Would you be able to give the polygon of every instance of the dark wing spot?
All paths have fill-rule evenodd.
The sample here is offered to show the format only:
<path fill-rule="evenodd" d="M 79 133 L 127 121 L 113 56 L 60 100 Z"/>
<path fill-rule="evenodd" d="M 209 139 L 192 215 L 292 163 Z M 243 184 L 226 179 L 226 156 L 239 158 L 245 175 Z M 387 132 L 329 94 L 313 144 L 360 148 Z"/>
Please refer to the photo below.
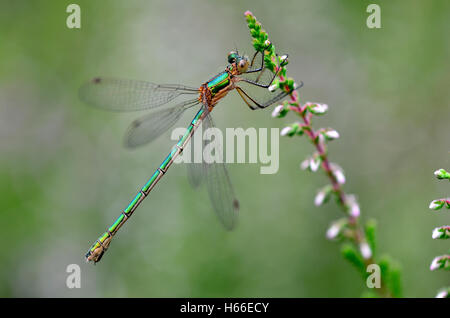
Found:
<path fill-rule="evenodd" d="M 233 206 L 235 210 L 239 210 L 239 202 L 236 198 L 233 202 Z"/>

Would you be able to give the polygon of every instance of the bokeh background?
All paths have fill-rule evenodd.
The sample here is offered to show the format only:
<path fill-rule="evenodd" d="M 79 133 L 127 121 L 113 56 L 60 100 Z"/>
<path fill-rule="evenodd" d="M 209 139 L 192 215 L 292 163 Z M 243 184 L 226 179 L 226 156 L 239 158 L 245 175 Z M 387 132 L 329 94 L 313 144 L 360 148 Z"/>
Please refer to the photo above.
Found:
<path fill-rule="evenodd" d="M 200 1 L 1 1 L 0 15 L 0 296 L 7 297 L 322 297 L 358 297 L 366 290 L 358 272 L 339 255 L 339 244 L 325 240 L 326 227 L 342 214 L 333 202 L 317 209 L 313 204 L 314 192 L 327 181 L 323 175 L 300 171 L 299 164 L 313 149 L 306 139 L 280 138 L 280 171 L 273 175 L 259 175 L 260 164 L 233 164 L 228 166 L 241 203 L 240 224 L 233 233 L 224 231 L 211 210 L 205 187 L 197 191 L 190 188 L 184 167 L 176 164 L 117 236 L 105 257 L 97 266 L 84 263 L 84 254 L 92 242 L 111 224 L 173 146 L 168 134 L 150 145 L 131 152 L 122 146 L 122 139 L 129 122 L 142 114 L 111 113 L 91 108 L 78 101 L 79 85 L 96 75 L 102 75 L 197 86 L 224 68 L 227 54 L 234 47 L 251 54 L 250 38 L 243 13 L 250 9 L 262 23 L 280 53 L 289 52 L 288 74 L 305 82 L 301 99 L 329 103 L 330 112 L 316 121 L 316 126 L 334 127 L 342 137 L 330 145 L 330 158 L 344 168 L 348 180 L 344 190 L 358 195 L 364 219 L 375 218 L 379 226 L 379 251 L 397 259 L 403 266 L 403 289 L 405 297 L 434 297 L 438 289 L 449 284 L 449 273 L 428 271 L 432 258 L 449 250 L 447 242 L 431 240 L 432 228 L 449 223 L 446 213 L 431 213 L 427 206 L 432 199 L 450 194 L 448 183 L 436 181 L 433 170 L 450 167 L 449 119 L 450 115 L 450 44 L 449 37 L 450 3 L 446 1 Z M 214 110 L 217 127 L 283 127 L 294 118 L 272 119 L 271 110 L 251 112 L 234 92 Z M 381 4 L 382 29 L 366 28 L 366 7 L 370 2 Z M 73 2 L 81 5 L 82 25 L 80 30 L 66 28 L 66 7 Z M 81 289 L 66 288 L 67 264 L 81 265 Z M 177 126 L 188 125 L 190 113 Z"/>

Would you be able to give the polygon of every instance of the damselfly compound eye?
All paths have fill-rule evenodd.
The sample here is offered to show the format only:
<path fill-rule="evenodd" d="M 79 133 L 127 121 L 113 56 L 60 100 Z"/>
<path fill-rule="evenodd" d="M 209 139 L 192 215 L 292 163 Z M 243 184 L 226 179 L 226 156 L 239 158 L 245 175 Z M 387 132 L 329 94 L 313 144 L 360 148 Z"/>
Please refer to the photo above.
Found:
<path fill-rule="evenodd" d="M 228 55 L 227 60 L 228 58 L 228 63 L 232 64 L 233 63 L 235 62 L 237 57 L 237 53 L 233 51 L 231 51 Z"/>
<path fill-rule="evenodd" d="M 241 59 L 238 64 L 238 71 L 241 73 L 243 73 L 247 71 L 249 64 L 247 59 Z"/>

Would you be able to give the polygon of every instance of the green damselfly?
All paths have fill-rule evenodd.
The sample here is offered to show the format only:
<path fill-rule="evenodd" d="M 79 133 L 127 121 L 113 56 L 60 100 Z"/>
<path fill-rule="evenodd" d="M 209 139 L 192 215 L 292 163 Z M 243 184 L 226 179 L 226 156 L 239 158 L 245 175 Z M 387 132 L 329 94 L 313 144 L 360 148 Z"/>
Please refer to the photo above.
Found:
<path fill-rule="evenodd" d="M 85 102 L 94 106 L 115 111 L 133 111 L 151 109 L 166 105 L 178 97 L 197 96 L 177 104 L 152 113 L 133 122 L 130 127 L 126 136 L 126 145 L 130 147 L 136 147 L 151 141 L 172 127 L 184 112 L 194 106 L 201 105 L 199 109 L 184 134 L 161 164 L 113 224 L 99 237 L 86 254 L 86 260 L 96 263 L 100 260 L 110 244 L 112 238 L 166 173 L 176 157 L 182 152 L 201 123 L 208 128 L 214 126 L 210 113 L 221 99 L 226 96 L 228 92 L 235 89 L 251 109 L 265 108 L 279 101 L 289 94 L 285 91 L 269 89 L 274 81 L 279 69 L 279 57 L 277 70 L 273 72 L 264 67 L 264 52 L 256 52 L 251 59 L 241 55 L 236 51 L 232 51 L 227 55 L 228 65 L 225 70 L 204 83 L 198 88 L 172 84 L 160 85 L 142 81 L 125 80 L 97 77 L 80 87 L 80 98 Z M 226 229 L 232 229 L 236 223 L 239 206 L 225 164 L 221 163 L 206 163 L 201 164 L 189 164 L 191 170 L 192 180 L 197 180 L 196 175 L 205 176 L 209 195 L 214 210 Z M 247 92 L 249 87 L 256 87 L 260 92 L 259 97 L 253 96 Z M 288 59 L 284 55 L 281 60 Z M 199 165 L 201 173 L 197 172 Z M 194 181 L 194 186 L 199 181 Z"/>

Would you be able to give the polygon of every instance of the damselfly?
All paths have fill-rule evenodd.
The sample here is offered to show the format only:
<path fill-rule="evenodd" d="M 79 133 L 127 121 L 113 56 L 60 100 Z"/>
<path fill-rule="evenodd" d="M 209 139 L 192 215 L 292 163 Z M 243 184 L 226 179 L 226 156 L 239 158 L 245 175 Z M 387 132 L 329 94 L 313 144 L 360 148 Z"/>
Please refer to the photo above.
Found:
<path fill-rule="evenodd" d="M 276 78 L 280 63 L 288 57 L 277 58 L 278 68 L 273 72 L 265 68 L 264 52 L 256 52 L 250 60 L 245 56 L 241 56 L 237 51 L 232 51 L 227 55 L 228 63 L 226 69 L 203 84 L 198 88 L 179 85 L 159 85 L 148 82 L 97 77 L 81 87 L 80 96 L 83 101 L 94 106 L 115 111 L 133 111 L 149 109 L 153 109 L 167 104 L 178 97 L 197 96 L 170 107 L 152 113 L 133 122 L 128 131 L 126 138 L 126 146 L 135 147 L 150 142 L 174 125 L 185 111 L 197 105 L 201 105 L 186 131 L 161 164 L 113 224 L 99 237 L 86 254 L 86 260 L 95 262 L 99 261 L 109 246 L 112 238 L 166 173 L 176 157 L 182 152 L 201 123 L 208 128 L 213 127 L 213 122 L 210 114 L 219 101 L 231 91 L 235 89 L 251 109 L 265 108 L 284 98 L 288 93 L 284 91 L 269 89 Z M 200 179 L 194 176 L 205 175 L 209 196 L 214 210 L 226 229 L 232 229 L 236 223 L 239 206 L 226 168 L 223 163 L 201 163 L 203 164 L 189 164 L 193 181 Z M 260 90 L 259 97 L 253 96 L 249 93 L 250 86 Z M 200 165 L 200 174 L 198 169 Z"/>

